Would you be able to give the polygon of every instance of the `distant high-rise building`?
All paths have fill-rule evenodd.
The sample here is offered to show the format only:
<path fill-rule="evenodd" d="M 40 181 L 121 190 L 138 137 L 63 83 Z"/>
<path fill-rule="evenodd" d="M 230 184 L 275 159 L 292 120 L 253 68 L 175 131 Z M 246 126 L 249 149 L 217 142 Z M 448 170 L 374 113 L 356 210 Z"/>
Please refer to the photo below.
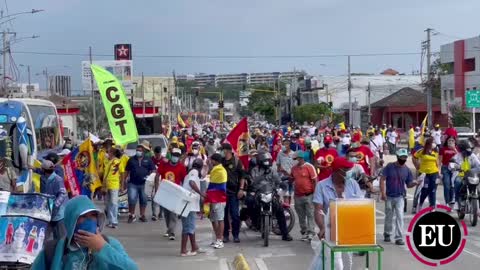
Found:
<path fill-rule="evenodd" d="M 68 97 L 71 96 L 72 92 L 71 85 L 71 76 L 63 75 L 56 75 L 54 76 L 50 76 L 49 79 L 49 87 L 51 92 L 57 95 L 62 96 Z"/>

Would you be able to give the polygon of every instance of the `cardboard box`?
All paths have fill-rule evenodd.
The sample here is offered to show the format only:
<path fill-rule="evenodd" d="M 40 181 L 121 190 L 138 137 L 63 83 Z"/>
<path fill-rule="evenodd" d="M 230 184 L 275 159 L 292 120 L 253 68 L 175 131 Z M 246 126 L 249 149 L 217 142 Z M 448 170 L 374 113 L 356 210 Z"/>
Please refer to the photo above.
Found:
<path fill-rule="evenodd" d="M 192 211 L 199 211 L 199 195 L 188 191 L 182 187 L 172 182 L 168 181 L 161 181 L 158 190 L 153 199 L 156 203 L 170 211 L 182 216 L 185 217 Z"/>
<path fill-rule="evenodd" d="M 339 199 L 330 201 L 330 213 L 329 215 L 331 228 L 330 229 L 330 240 L 336 245 L 341 246 L 364 245 L 376 245 L 376 229 L 375 206 L 375 200 L 371 199 Z"/>

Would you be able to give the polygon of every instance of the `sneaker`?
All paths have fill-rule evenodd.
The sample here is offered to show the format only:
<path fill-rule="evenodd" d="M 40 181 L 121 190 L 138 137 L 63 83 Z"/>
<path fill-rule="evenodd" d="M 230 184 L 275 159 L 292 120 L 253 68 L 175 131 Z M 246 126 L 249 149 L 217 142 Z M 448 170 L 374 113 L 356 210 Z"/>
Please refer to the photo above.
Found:
<path fill-rule="evenodd" d="M 391 240 L 390 236 L 385 236 L 384 238 L 384 242 L 391 242 Z"/>
<path fill-rule="evenodd" d="M 157 216 L 153 215 L 155 216 L 152 216 L 151 220 L 152 218 L 152 221 L 157 221 L 158 220 Z"/>
<path fill-rule="evenodd" d="M 397 245 L 401 245 L 399 246 L 404 245 L 405 245 L 405 242 L 401 239 L 399 239 L 395 241 L 396 246 Z"/>
<path fill-rule="evenodd" d="M 141 216 L 139 219 L 140 221 L 145 223 L 146 222 L 148 221 L 146 217 L 145 216 Z"/>
<path fill-rule="evenodd" d="M 309 235 L 307 234 L 302 234 L 301 241 L 309 241 Z"/>
<path fill-rule="evenodd" d="M 285 235 L 287 236 L 283 236 L 282 239 L 284 241 L 291 241 L 294 239 L 289 235 Z"/>
<path fill-rule="evenodd" d="M 117 227 L 113 224 L 108 224 L 107 227 L 113 229 L 115 229 Z"/>
<path fill-rule="evenodd" d="M 235 237 L 233 241 L 235 243 L 240 243 L 241 242 L 239 238 L 237 237 Z"/>
<path fill-rule="evenodd" d="M 170 233 L 166 232 L 168 233 L 163 234 L 163 237 L 168 238 L 170 235 Z"/>
<path fill-rule="evenodd" d="M 308 241 L 312 241 L 314 237 L 314 235 L 312 234 L 308 234 L 307 239 Z"/>
<path fill-rule="evenodd" d="M 224 248 L 224 244 L 223 241 L 219 240 L 218 239 L 214 246 L 215 249 L 220 249 Z"/>
<path fill-rule="evenodd" d="M 169 235 L 169 240 L 173 240 L 171 241 L 175 240 L 175 233 L 174 235 L 173 233 Z"/>
<path fill-rule="evenodd" d="M 129 215 L 128 223 L 133 223 L 137 221 L 137 219 L 136 215 Z"/>
<path fill-rule="evenodd" d="M 213 242 L 209 245 L 212 247 L 215 247 L 216 243 L 217 242 Z"/>

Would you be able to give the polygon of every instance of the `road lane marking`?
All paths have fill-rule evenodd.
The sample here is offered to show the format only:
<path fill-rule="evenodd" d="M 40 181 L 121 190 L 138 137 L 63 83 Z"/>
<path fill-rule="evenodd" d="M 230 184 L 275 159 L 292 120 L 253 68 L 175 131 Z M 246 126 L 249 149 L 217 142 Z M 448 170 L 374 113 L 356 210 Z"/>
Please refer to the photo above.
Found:
<path fill-rule="evenodd" d="M 261 254 L 260 253 L 259 258 L 263 259 L 266 258 L 272 258 L 289 257 L 293 257 L 297 255 L 298 254 L 293 253 L 279 254 L 272 255 L 274 254 L 271 253 L 267 253 L 269 254 Z"/>
<path fill-rule="evenodd" d="M 255 262 L 258 269 L 261 270 L 268 270 L 268 268 L 265 262 L 262 258 L 255 258 Z"/>
<path fill-rule="evenodd" d="M 377 213 L 382 215 L 385 216 L 385 213 L 377 209 L 376 210 Z"/>
<path fill-rule="evenodd" d="M 463 251 L 475 257 L 480 258 L 480 254 L 477 253 L 469 250 L 468 249 L 464 249 Z"/>

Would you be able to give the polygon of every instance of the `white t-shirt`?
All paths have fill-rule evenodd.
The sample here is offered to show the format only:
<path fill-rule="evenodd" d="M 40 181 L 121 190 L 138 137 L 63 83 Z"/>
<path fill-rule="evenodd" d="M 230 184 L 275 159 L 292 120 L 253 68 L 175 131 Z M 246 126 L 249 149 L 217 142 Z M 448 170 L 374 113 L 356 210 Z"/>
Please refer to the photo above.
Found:
<path fill-rule="evenodd" d="M 433 130 L 432 133 L 433 139 L 434 137 L 434 141 L 439 147 L 441 144 L 441 139 L 442 133 L 440 129 L 437 131 L 438 130 Z"/>
<path fill-rule="evenodd" d="M 200 180 L 198 171 L 194 169 L 195 170 L 191 170 L 187 175 L 183 183 L 183 188 L 191 192 L 196 194 L 196 192 L 192 189 L 190 185 L 190 181 L 194 181 L 198 188 L 200 189 Z M 196 201 L 195 201 L 193 206 L 192 207 L 192 211 L 198 212 L 199 210 L 200 212 L 199 200 L 198 200 Z"/>
<path fill-rule="evenodd" d="M 350 136 L 346 137 L 348 136 L 344 136 L 342 139 L 342 145 L 350 145 L 351 143 L 351 138 Z"/>
<path fill-rule="evenodd" d="M 393 144 L 396 144 L 396 139 L 398 136 L 398 134 L 394 131 L 393 131 L 389 134 L 388 138 L 389 142 Z"/>
<path fill-rule="evenodd" d="M 386 142 L 381 134 L 379 134 L 374 137 L 374 138 L 370 143 L 370 148 L 374 153 L 378 151 L 383 152 L 383 144 Z"/>

